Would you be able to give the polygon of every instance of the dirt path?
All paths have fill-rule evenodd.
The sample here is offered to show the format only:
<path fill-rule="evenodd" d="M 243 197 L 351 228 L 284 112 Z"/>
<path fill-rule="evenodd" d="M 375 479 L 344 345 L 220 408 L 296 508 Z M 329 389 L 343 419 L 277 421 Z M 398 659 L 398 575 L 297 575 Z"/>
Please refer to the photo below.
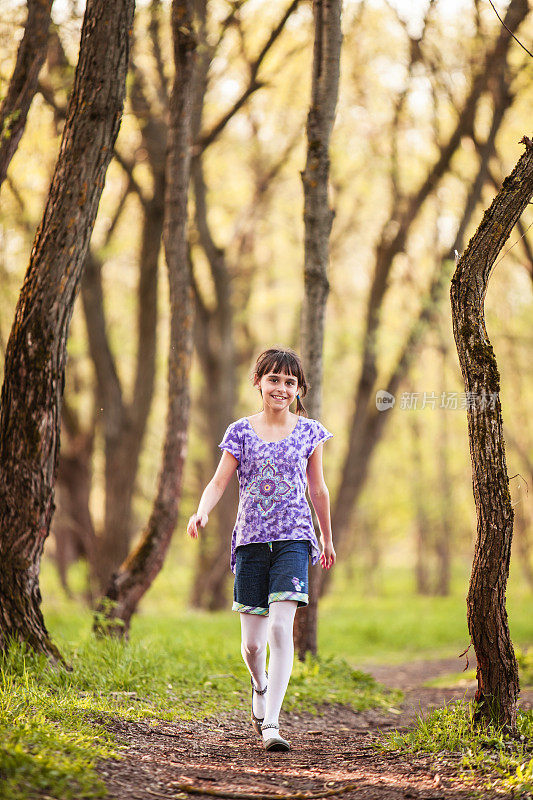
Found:
<path fill-rule="evenodd" d="M 391 667 L 364 667 L 380 681 L 405 690 L 405 700 L 401 707 L 390 712 L 371 710 L 359 713 L 345 707 L 326 706 L 322 715 L 286 713 L 282 715 L 282 731 L 291 742 L 292 750 L 288 753 L 266 753 L 248 722 L 248 711 L 226 715 L 219 720 L 172 723 L 154 721 L 149 724 L 117 721 L 110 726 L 120 743 L 129 747 L 122 760 L 102 762 L 99 769 L 111 797 L 121 800 L 149 800 L 153 798 L 195 798 L 199 795 L 183 792 L 182 785 L 219 792 L 248 792 L 259 799 L 269 792 L 288 797 L 298 792 L 317 793 L 337 788 L 353 787 L 339 795 L 349 800 L 396 800 L 400 798 L 427 800 L 473 798 L 472 787 L 457 779 L 458 759 L 430 756 L 416 757 L 399 754 L 381 754 L 372 746 L 381 731 L 411 725 L 416 714 L 472 693 L 474 689 L 426 689 L 421 683 L 437 676 L 458 671 L 455 659 L 430 662 L 417 662 Z M 512 796 L 482 791 L 483 798 L 504 798 Z M 532 693 L 522 703 L 531 707 Z"/>

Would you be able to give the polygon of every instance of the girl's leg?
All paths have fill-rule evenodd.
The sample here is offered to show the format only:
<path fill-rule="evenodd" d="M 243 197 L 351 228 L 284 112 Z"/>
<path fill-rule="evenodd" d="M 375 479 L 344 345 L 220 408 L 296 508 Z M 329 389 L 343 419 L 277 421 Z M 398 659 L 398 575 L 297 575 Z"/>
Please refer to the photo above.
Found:
<path fill-rule="evenodd" d="M 293 624 L 298 602 L 291 600 L 284 601 L 272 602 L 269 607 L 268 641 L 270 652 L 268 674 L 268 688 L 266 695 L 265 724 L 270 723 L 279 724 L 279 715 L 292 670 L 294 654 L 293 635 Z M 266 729 L 263 733 L 264 741 L 275 735 L 272 729 Z"/>
<path fill-rule="evenodd" d="M 267 682 L 265 673 L 266 669 L 266 653 L 268 622 L 268 617 L 241 612 L 239 616 L 241 620 L 241 651 L 243 659 L 250 672 L 255 686 L 259 689 L 264 689 Z M 265 695 L 259 695 L 253 692 L 253 711 L 256 717 L 263 719 L 265 712 Z"/>

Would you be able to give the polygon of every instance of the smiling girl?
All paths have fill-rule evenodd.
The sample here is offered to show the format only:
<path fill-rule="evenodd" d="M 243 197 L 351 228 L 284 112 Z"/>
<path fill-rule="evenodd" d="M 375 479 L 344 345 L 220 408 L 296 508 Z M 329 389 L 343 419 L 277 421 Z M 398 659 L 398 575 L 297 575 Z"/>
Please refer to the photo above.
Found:
<path fill-rule="evenodd" d="M 259 413 L 239 419 L 228 427 L 220 445 L 223 453 L 215 474 L 203 492 L 197 511 L 189 520 L 187 534 L 197 539 L 199 527 L 205 527 L 209 514 L 220 499 L 233 473 L 237 470 L 240 494 L 237 516 L 232 536 L 230 565 L 235 575 L 233 610 L 240 613 L 242 638 L 241 653 L 251 675 L 252 693 L 251 719 L 254 729 L 262 738 L 266 750 L 287 751 L 291 746 L 279 733 L 279 715 L 292 670 L 294 654 L 293 626 L 296 609 L 308 604 L 308 560 L 328 570 L 335 562 L 336 556 L 332 541 L 329 496 L 322 469 L 322 443 L 333 436 L 319 421 L 308 418 L 301 400 L 306 394 L 307 386 L 300 359 L 292 350 L 272 348 L 261 353 L 256 363 L 252 381 L 262 396 L 263 406 Z M 305 494 L 307 488 L 320 525 L 320 547 L 316 538 L 310 510 Z M 268 675 L 266 671 L 267 642 L 270 650 Z M 296 399 L 296 414 L 289 410 Z"/>

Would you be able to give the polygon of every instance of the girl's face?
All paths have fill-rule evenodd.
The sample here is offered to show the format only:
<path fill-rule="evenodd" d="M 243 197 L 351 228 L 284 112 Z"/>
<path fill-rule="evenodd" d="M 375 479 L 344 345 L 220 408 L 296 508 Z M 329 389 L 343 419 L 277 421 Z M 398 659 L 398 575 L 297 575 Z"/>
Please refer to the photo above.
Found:
<path fill-rule="evenodd" d="M 298 392 L 298 384 L 297 379 L 294 375 L 283 373 L 269 372 L 259 378 L 256 373 L 254 383 L 261 391 L 264 404 L 274 410 L 279 411 L 289 407 L 295 399 Z"/>

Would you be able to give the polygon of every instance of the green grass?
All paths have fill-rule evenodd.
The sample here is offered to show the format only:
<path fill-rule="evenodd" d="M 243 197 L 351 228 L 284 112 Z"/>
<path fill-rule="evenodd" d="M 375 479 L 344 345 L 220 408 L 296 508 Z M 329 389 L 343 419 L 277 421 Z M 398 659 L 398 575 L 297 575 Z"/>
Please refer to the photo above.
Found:
<path fill-rule="evenodd" d="M 415 659 L 453 657 L 465 650 L 470 640 L 466 620 L 466 595 L 468 587 L 469 564 L 455 565 L 450 597 L 419 596 L 415 594 L 412 570 L 404 567 L 383 568 L 378 576 L 379 594 L 369 595 L 364 591 L 365 579 L 361 569 L 348 574 L 341 563 L 333 590 L 321 603 L 318 632 L 319 650 L 324 657 L 339 656 L 358 668 L 370 663 L 395 663 Z M 239 630 L 237 615 L 228 610 L 207 616 L 187 609 L 187 590 L 190 583 L 190 570 L 178 563 L 178 552 L 170 554 L 161 572 L 141 604 L 140 611 L 133 619 L 132 632 L 142 638 L 156 627 L 160 630 L 166 629 L 170 640 L 175 630 L 194 632 L 196 620 L 206 618 L 201 630 L 211 629 L 238 648 Z M 43 565 L 42 587 L 46 622 L 56 638 L 67 642 L 78 641 L 81 630 L 88 634 L 92 620 L 80 603 L 66 603 L 51 563 Z M 530 612 L 532 599 L 531 593 L 512 572 L 507 595 L 507 607 L 512 639 L 521 649 L 533 644 L 533 620 Z M 81 592 L 83 584 L 83 571 L 77 567 L 71 571 L 74 588 Z M 458 659 L 458 672 L 464 665 L 466 659 Z"/>
<path fill-rule="evenodd" d="M 424 687 L 443 688 L 465 688 L 476 681 L 476 669 L 468 669 L 470 670 L 445 675 L 425 682 Z M 521 689 L 533 687 L 533 655 L 518 648 L 515 650 L 519 671 L 519 681 Z"/>
<path fill-rule="evenodd" d="M 91 697 L 83 697 L 71 687 L 56 688 L 57 680 L 43 681 L 40 677 L 54 674 L 49 669 L 44 658 L 27 653 L 20 647 L 12 647 L 2 660 L 0 674 L 0 797 L 4 800 L 33 797 L 39 792 L 52 792 L 54 797 L 71 799 L 101 797 L 106 794 L 105 787 L 93 769 L 97 759 L 118 756 L 118 749 L 104 727 L 95 721 L 95 705 Z"/>
<path fill-rule="evenodd" d="M 424 718 L 419 717 L 416 727 L 404 733 L 396 731 L 385 735 L 378 747 L 387 751 L 435 754 L 436 758 L 446 758 L 451 753 L 457 755 L 461 771 L 478 782 L 481 776 L 485 788 L 501 789 L 515 792 L 518 797 L 533 791 L 533 711 L 518 711 L 518 736 L 512 737 L 501 729 L 491 726 L 483 730 L 473 724 L 473 704 L 462 701 L 451 703 L 443 708 L 437 709 Z"/>
<path fill-rule="evenodd" d="M 51 668 L 46 661 L 15 646 L 1 662 L 0 703 L 0 798 L 32 799 L 40 792 L 60 800 L 97 798 L 104 790 L 94 770 L 98 759 L 122 755 L 104 723 L 111 718 L 175 720 L 197 718 L 241 708 L 247 714 L 249 699 L 249 678 L 240 655 L 240 629 L 237 615 L 228 610 L 211 614 L 187 609 L 186 602 L 190 573 L 172 553 L 132 621 L 130 641 L 97 640 L 91 635 L 92 614 L 79 598 L 83 590 L 84 570 L 76 566 L 69 573 L 75 599 L 66 598 L 50 562 L 44 559 L 42 573 L 43 612 L 49 630 L 72 669 Z M 445 598 L 415 596 L 410 571 L 398 569 L 384 572 L 379 595 L 367 597 L 360 589 L 362 577 L 349 578 L 340 571 L 333 593 L 323 601 L 320 612 L 319 639 L 320 660 L 296 663 L 283 708 L 318 711 L 323 703 L 345 703 L 359 710 L 373 706 L 390 707 L 399 703 L 398 693 L 387 693 L 359 668 L 366 663 L 457 655 L 468 643 L 465 616 L 466 570 L 455 572 L 452 596 Z M 518 586 L 510 587 L 508 608 L 512 634 L 516 642 L 526 647 L 533 639 L 533 631 L 529 611 L 531 598 Z M 528 767 L 524 760 L 521 772 L 526 776 Z"/>
<path fill-rule="evenodd" d="M 247 716 L 250 699 L 249 677 L 240 655 L 238 619 L 235 614 L 174 613 L 170 618 L 140 615 L 132 627 L 130 640 L 97 639 L 90 634 L 91 614 L 81 606 L 72 602 L 62 610 L 58 607 L 47 615 L 49 626 L 70 668 L 50 666 L 45 658 L 34 655 L 15 643 L 0 662 L 0 734 L 3 744 L 0 753 L 0 798 L 32 798 L 38 789 L 58 800 L 73 798 L 79 800 L 101 796 L 104 789 L 94 770 L 99 758 L 120 757 L 120 752 L 106 731 L 105 722 L 111 718 L 172 720 L 199 718 L 241 708 Z M 356 670 L 342 658 L 322 658 L 295 664 L 284 708 L 319 712 L 323 703 L 343 703 L 359 710 L 375 706 L 388 708 L 399 700 L 398 693 L 384 690 L 369 675 Z M 77 632 L 77 640 L 69 641 Z"/>
<path fill-rule="evenodd" d="M 355 571 L 353 577 L 343 576 L 337 583 L 332 594 L 327 596 L 322 602 L 319 621 L 319 643 L 321 652 L 341 655 L 352 663 L 363 666 L 369 663 L 398 663 L 416 659 L 433 659 L 457 656 L 466 649 L 470 641 L 466 618 L 466 595 L 468 590 L 469 564 L 455 565 L 450 595 L 446 597 L 420 596 L 415 593 L 412 570 L 402 567 L 381 569 L 378 581 L 379 594 L 368 596 L 362 589 L 366 582 L 361 571 Z M 532 594 L 515 573 L 511 572 L 507 595 L 507 608 L 512 639 L 516 646 L 523 648 L 533 644 L 533 619 L 531 614 Z M 458 672 L 464 666 L 465 658 L 458 659 Z"/>

